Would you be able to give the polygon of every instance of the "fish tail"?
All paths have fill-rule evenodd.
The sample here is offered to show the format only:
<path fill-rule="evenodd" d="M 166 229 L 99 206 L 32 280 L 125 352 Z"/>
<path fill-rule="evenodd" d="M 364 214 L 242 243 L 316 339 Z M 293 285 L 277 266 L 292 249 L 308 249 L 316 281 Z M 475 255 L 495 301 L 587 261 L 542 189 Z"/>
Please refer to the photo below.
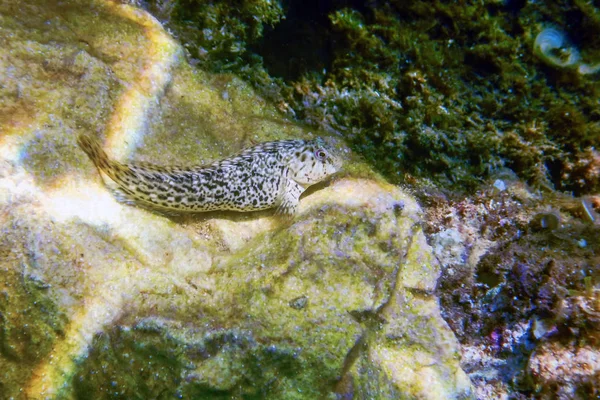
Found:
<path fill-rule="evenodd" d="M 109 159 L 107 154 L 102 148 L 99 141 L 95 138 L 86 134 L 81 134 L 78 138 L 78 143 L 79 145 L 92 161 L 98 169 L 107 174 L 112 178 L 114 177 L 114 170 L 118 168 L 118 163 Z"/>
<path fill-rule="evenodd" d="M 135 191 L 135 187 L 139 184 L 140 177 L 132 171 L 129 166 L 110 159 L 106 152 L 102 148 L 98 139 L 86 134 L 81 134 L 78 138 L 78 144 L 89 157 L 99 171 L 104 183 L 113 193 L 116 197 L 118 201 L 130 204 L 136 204 L 141 200 Z M 110 180 L 105 180 L 103 175 L 109 176 Z"/>

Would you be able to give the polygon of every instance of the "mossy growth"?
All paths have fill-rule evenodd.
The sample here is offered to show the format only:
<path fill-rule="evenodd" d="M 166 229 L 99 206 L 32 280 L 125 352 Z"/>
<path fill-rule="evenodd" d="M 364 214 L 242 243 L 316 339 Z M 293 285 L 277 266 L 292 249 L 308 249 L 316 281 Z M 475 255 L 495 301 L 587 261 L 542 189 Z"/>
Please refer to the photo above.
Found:
<path fill-rule="evenodd" d="M 574 179 L 556 178 L 556 159 L 574 160 L 581 156 L 581 151 L 600 139 L 597 122 L 590 103 L 600 94 L 600 90 L 593 80 L 570 71 L 545 70 L 529 49 L 538 28 L 533 5 L 515 11 L 495 3 L 483 3 L 468 6 L 441 2 L 393 3 L 361 13 L 346 8 L 330 14 L 333 33 L 344 38 L 337 41 L 333 65 L 324 84 L 316 80 L 304 83 L 302 92 L 296 89 L 297 108 L 305 113 L 313 113 L 312 108 L 323 108 L 333 116 L 324 120 L 336 122 L 335 129 L 345 133 L 354 145 L 381 171 L 397 182 L 407 173 L 432 178 L 445 186 L 468 187 L 497 168 L 508 166 L 531 182 L 541 184 L 554 183 L 558 188 L 582 191 L 598 188 L 597 178 L 584 188 Z M 565 97 L 572 102 L 572 112 L 564 112 Z M 556 82 L 565 82 L 557 89 Z M 316 101 L 305 102 L 312 96 Z M 323 85 L 324 91 L 314 88 Z"/>
<path fill-rule="evenodd" d="M 14 243 L 7 239 L 12 235 L 4 233 L 5 239 L 0 242 L 0 269 L 2 277 L 0 281 L 0 372 L 0 392 L 3 398 L 19 398 L 22 394 L 22 382 L 26 382 L 39 362 L 49 354 L 56 339 L 60 337 L 63 333 L 66 322 L 66 316 L 60 311 L 51 294 L 51 288 L 44 280 L 33 272 L 25 272 L 33 267 L 24 265 L 22 260 L 15 256 Z M 21 263 L 21 268 L 14 268 Z"/>
<path fill-rule="evenodd" d="M 73 390 L 77 398 L 125 398 L 129 399 L 172 398 L 176 393 L 177 388 L 181 381 L 182 361 L 177 357 L 181 350 L 176 341 L 166 336 L 157 330 L 133 329 L 122 327 L 116 327 L 107 332 L 96 336 L 92 344 L 89 355 L 82 361 L 73 379 Z"/>
<path fill-rule="evenodd" d="M 150 2 L 150 10 L 166 21 L 179 35 L 190 55 L 208 69 L 218 71 L 238 69 L 245 64 L 247 46 L 262 36 L 265 26 L 274 26 L 283 16 L 283 10 L 279 1 L 260 0 L 245 0 L 240 2 L 224 0 L 207 2 L 196 0 L 169 0 Z"/>
<path fill-rule="evenodd" d="M 203 330 L 183 326 L 178 322 L 148 317 L 132 325 L 119 325 L 107 332 L 96 336 L 88 356 L 82 359 L 73 380 L 73 392 L 76 397 L 143 399 L 154 398 L 191 398 L 214 399 L 245 398 L 251 399 L 274 398 L 315 398 L 319 392 L 316 388 L 310 389 L 311 382 L 299 382 L 299 372 L 308 368 L 298 350 L 286 344 L 265 344 L 255 339 L 250 331 L 218 328 Z M 307 389 L 294 396 L 296 386 Z"/>
<path fill-rule="evenodd" d="M 583 194 L 600 190 L 600 177 L 576 166 L 598 163 L 591 148 L 600 141 L 600 116 L 597 111 L 600 88 L 596 75 L 582 75 L 573 69 L 548 66 L 534 54 L 533 43 L 537 34 L 547 25 L 562 26 L 590 65 L 600 62 L 600 20 L 595 9 L 583 1 L 562 0 L 557 2 L 508 2 L 488 1 L 471 3 L 435 1 L 366 3 L 337 1 L 310 3 L 313 10 L 300 11 L 295 1 L 286 4 L 286 22 L 270 27 L 260 40 L 261 30 L 229 22 L 223 29 L 239 31 L 240 46 L 250 38 L 257 42 L 242 58 L 221 57 L 225 61 L 210 65 L 240 73 L 290 116 L 322 129 L 342 135 L 373 165 L 393 182 L 410 182 L 416 177 L 431 179 L 444 187 L 462 191 L 477 185 L 492 172 L 507 166 L 530 183 Z M 261 26 L 274 24 L 284 15 L 281 7 L 273 5 L 255 18 Z M 214 5 L 194 8 L 195 18 L 214 32 L 214 22 L 227 19 L 199 16 Z M 209 58 L 225 54 L 205 46 Z M 222 12 L 238 17 L 238 11 L 221 7 Z M 290 38 L 284 47 L 294 51 L 282 51 L 282 37 Z M 195 46 L 205 38 L 191 39 Z M 178 19 L 187 14 L 173 13 Z M 279 53 L 287 60 L 276 59 Z"/>

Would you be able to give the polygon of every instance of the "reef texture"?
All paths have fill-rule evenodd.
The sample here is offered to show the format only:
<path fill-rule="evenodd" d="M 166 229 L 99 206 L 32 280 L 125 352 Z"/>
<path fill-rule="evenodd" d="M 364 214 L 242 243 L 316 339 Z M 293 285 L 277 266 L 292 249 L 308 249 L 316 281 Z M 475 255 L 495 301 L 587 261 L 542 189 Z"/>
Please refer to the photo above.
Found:
<path fill-rule="evenodd" d="M 548 194 L 542 196 L 509 174 L 489 182 L 467 199 L 454 200 L 430 190 L 417 194 L 425 208 L 425 231 L 442 266 L 438 289 L 444 316 L 461 342 L 463 354 L 462 364 L 476 387 L 476 397 L 483 399 L 510 398 L 558 398 L 581 399 L 594 398 L 599 394 L 600 294 L 598 283 L 600 276 L 600 227 L 597 214 L 592 210 L 596 223 L 590 222 L 586 217 L 586 203 L 563 195 L 552 198 L 553 209 L 549 207 Z M 585 360 L 576 368 L 568 367 L 578 362 L 572 360 Z"/>
<path fill-rule="evenodd" d="M 350 168 L 327 185 L 316 188 L 302 198 L 297 218 L 282 221 L 268 213 L 215 213 L 191 217 L 167 217 L 118 203 L 103 185 L 94 167 L 75 142 L 81 132 L 99 136 L 112 157 L 164 164 L 197 164 L 230 154 L 253 142 L 311 136 L 301 127 L 282 118 L 278 110 L 253 93 L 247 84 L 230 75 L 210 75 L 187 64 L 182 49 L 152 16 L 129 3 L 106 1 L 15 1 L 0 2 L 0 188 L 0 392 L 2 398 L 114 398 L 137 399 L 168 398 L 271 398 L 284 399 L 387 398 L 459 399 L 472 397 L 471 383 L 461 367 L 458 342 L 442 317 L 434 292 L 440 269 L 423 234 L 420 209 L 413 197 L 382 180 L 349 154 Z M 244 30 L 251 37 L 263 24 L 278 19 L 275 5 L 271 16 Z"/>

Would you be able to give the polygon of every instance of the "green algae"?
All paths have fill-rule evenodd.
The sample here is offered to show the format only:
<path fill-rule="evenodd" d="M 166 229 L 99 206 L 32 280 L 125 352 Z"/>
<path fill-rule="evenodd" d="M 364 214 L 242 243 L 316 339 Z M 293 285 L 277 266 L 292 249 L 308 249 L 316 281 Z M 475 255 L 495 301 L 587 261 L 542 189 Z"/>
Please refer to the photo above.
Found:
<path fill-rule="evenodd" d="M 241 68 L 245 63 L 247 46 L 261 37 L 266 26 L 273 26 L 284 16 L 282 6 L 279 1 L 258 0 L 230 1 L 226 0 L 210 2 L 193 0 L 174 1 L 170 0 L 165 2 L 151 2 L 150 9 L 176 30 L 186 44 L 190 55 L 203 63 L 206 69 L 220 72 L 234 68 Z"/>
<path fill-rule="evenodd" d="M 561 156 L 579 157 L 571 146 L 589 147 L 599 137 L 593 117 L 589 112 L 573 130 L 566 131 L 567 142 L 552 140 L 541 143 L 525 139 L 530 150 L 524 153 L 515 150 L 511 142 L 503 140 L 502 131 L 513 130 L 521 137 L 527 135 L 523 128 L 517 130 L 510 126 L 523 121 L 542 121 L 546 119 L 545 110 L 556 108 L 567 94 L 582 107 L 597 95 L 598 87 L 581 78 L 575 88 L 561 87 L 563 94 L 555 92 L 549 81 L 543 89 L 537 82 L 546 78 L 535 72 L 536 62 L 531 53 L 522 53 L 524 39 L 522 31 L 531 32 L 534 26 L 510 26 L 501 18 L 508 17 L 506 11 L 489 4 L 462 6 L 435 2 L 431 4 L 414 3 L 409 6 L 397 4 L 372 10 L 370 21 L 351 10 L 340 10 L 331 16 L 333 29 L 343 34 L 347 42 L 339 51 L 328 77 L 337 87 L 357 88 L 358 104 L 334 117 L 341 125 L 362 127 L 361 132 L 350 136 L 351 142 L 381 171 L 395 181 L 400 181 L 397 170 L 424 176 L 433 176 L 439 183 L 469 185 L 502 165 L 512 166 L 525 178 L 538 183 L 549 180 L 550 176 L 543 176 L 544 165 Z M 369 89 L 377 92 L 383 100 L 363 102 L 363 93 Z M 396 110 L 384 106 L 385 95 L 402 103 L 402 109 Z M 523 24 L 533 10 L 526 9 L 519 15 Z M 495 107 L 488 112 L 478 106 L 482 101 Z M 593 91 L 580 100 L 579 92 Z M 551 127 L 546 135 L 562 131 Z M 383 75 L 387 86 L 380 85 Z M 525 169 L 518 165 L 531 165 Z"/>
<path fill-rule="evenodd" d="M 314 398 L 319 392 L 310 389 L 311 382 L 304 382 L 302 386 L 297 383 L 298 373 L 311 366 L 303 365 L 299 350 L 289 346 L 258 343 L 251 332 L 232 329 L 216 329 L 208 331 L 191 330 L 171 321 L 158 321 L 154 319 L 146 319 L 131 327 L 121 326 L 96 337 L 92 345 L 93 349 L 84 361 L 75 377 L 73 386 L 75 397 L 85 397 L 93 394 L 94 398 L 120 398 L 137 399 L 178 397 L 215 399 L 224 398 L 281 398 L 283 392 L 286 398 Z M 296 384 L 290 384 L 289 380 L 296 380 Z"/>
<path fill-rule="evenodd" d="M 4 230 L 0 244 L 0 268 L 2 275 L 0 282 L 0 372 L 0 393 L 6 398 L 21 396 L 23 385 L 30 377 L 37 364 L 49 354 L 55 341 L 63 335 L 67 318 L 57 303 L 47 282 L 37 274 L 35 265 L 24 265 L 24 263 L 35 264 L 35 258 L 24 259 L 14 245 L 14 235 Z"/>
<path fill-rule="evenodd" d="M 76 398 L 88 398 L 92 396 L 99 399 L 106 398 L 147 399 L 171 398 L 175 393 L 175 389 L 181 380 L 181 369 L 183 368 L 177 355 L 181 350 L 181 344 L 156 329 L 115 327 L 109 331 L 95 337 L 91 351 L 74 376 L 72 390 Z"/>
<path fill-rule="evenodd" d="M 234 63 L 227 55 L 220 64 L 213 59 L 220 57 L 219 52 L 208 52 L 206 65 L 241 74 L 254 84 L 258 91 L 277 103 L 281 111 L 313 126 L 340 134 L 381 173 L 392 182 L 413 182 L 415 177 L 461 192 L 477 186 L 497 170 L 508 166 L 531 184 L 580 193 L 594 193 L 600 184 L 597 175 L 573 166 L 595 162 L 588 151 L 600 138 L 596 109 L 600 90 L 596 76 L 583 76 L 572 70 L 549 67 L 533 53 L 533 41 L 538 32 L 548 25 L 570 26 L 569 34 L 590 60 L 598 60 L 600 24 L 597 9 L 582 1 L 563 0 L 531 3 L 487 1 L 470 3 L 424 2 L 391 2 L 365 6 L 333 2 L 315 9 L 328 13 L 329 20 L 318 23 L 302 20 L 276 25 L 272 33 L 263 39 L 253 36 L 258 45 L 238 52 L 243 55 Z M 286 62 L 266 52 L 277 54 L 280 38 L 287 34 L 292 42 L 287 45 L 312 54 L 294 54 L 295 60 L 312 60 L 315 54 L 324 54 L 323 59 L 306 66 L 300 76 L 278 75 L 269 72 L 282 70 L 280 64 Z M 302 34 L 289 29 L 307 23 L 320 35 Z M 278 21 L 270 11 L 258 16 L 273 24 Z M 181 20 L 174 12 L 171 23 L 177 32 Z M 293 18 L 311 18 L 308 12 L 289 16 Z M 191 46 L 196 46 L 198 39 L 182 37 Z M 222 11 L 235 16 L 237 11 L 223 6 Z M 262 51 L 265 63 L 252 51 Z M 562 111 L 566 103 L 574 112 Z M 313 41 L 315 46 L 307 46 L 305 41 Z"/>

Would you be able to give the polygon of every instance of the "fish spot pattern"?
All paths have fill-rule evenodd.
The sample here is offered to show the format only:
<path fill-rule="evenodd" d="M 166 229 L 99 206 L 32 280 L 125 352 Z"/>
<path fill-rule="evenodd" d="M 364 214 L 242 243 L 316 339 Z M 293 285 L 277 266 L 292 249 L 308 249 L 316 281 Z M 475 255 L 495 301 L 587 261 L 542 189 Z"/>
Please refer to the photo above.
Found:
<path fill-rule="evenodd" d="M 278 213 L 293 215 L 296 211 L 300 196 L 306 188 L 327 178 L 340 169 L 341 162 L 334 150 L 321 139 L 309 140 L 286 140 L 267 142 L 251 147 L 234 156 L 203 166 L 188 167 L 174 166 L 160 166 L 146 163 L 126 164 L 111 160 L 94 137 L 82 134 L 78 139 L 78 143 L 99 170 L 116 183 L 119 200 L 163 212 L 200 212 L 220 210 L 251 211 L 276 208 Z"/>

